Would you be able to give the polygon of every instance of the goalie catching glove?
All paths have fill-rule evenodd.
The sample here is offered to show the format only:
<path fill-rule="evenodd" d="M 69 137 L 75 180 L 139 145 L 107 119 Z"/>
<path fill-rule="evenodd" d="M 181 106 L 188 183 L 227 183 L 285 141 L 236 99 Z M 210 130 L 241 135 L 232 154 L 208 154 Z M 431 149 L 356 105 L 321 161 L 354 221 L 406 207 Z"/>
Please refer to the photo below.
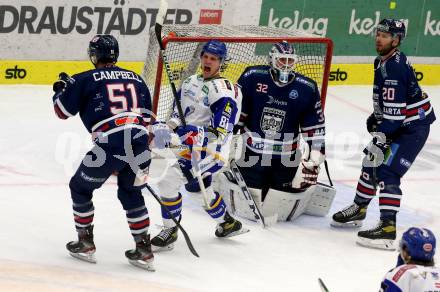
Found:
<path fill-rule="evenodd" d="M 299 165 L 296 173 L 292 183 L 292 188 L 303 191 L 313 185 L 316 185 L 320 169 L 320 165 L 325 159 L 325 155 L 320 152 L 321 151 L 315 150 L 310 151 L 308 145 L 307 146 L 302 156 L 303 158 Z"/>

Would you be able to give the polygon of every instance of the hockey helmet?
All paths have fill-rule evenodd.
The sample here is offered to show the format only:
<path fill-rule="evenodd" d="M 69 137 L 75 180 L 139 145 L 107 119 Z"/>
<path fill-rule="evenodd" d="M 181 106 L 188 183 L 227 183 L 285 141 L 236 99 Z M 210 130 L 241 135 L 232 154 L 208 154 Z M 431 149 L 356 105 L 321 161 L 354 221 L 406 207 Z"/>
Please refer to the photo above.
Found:
<path fill-rule="evenodd" d="M 399 37 L 400 43 L 402 42 L 406 35 L 406 28 L 404 23 L 400 20 L 393 19 L 389 18 L 384 18 L 386 19 L 381 20 L 377 26 L 376 31 L 386 32 L 391 34 L 393 38 Z"/>
<path fill-rule="evenodd" d="M 269 56 L 268 60 L 269 64 L 275 72 L 276 76 L 281 83 L 287 83 L 289 80 L 289 75 L 293 74 L 293 69 L 294 65 L 297 60 L 297 55 L 295 54 L 295 50 L 293 46 L 286 41 L 282 41 L 274 44 L 269 52 Z"/>
<path fill-rule="evenodd" d="M 432 261 L 435 253 L 436 243 L 436 239 L 432 231 L 428 229 L 424 228 L 411 227 L 407 231 L 403 233 L 402 238 L 400 242 L 400 249 L 405 249 L 411 257 L 412 260 L 427 262 Z"/>
<path fill-rule="evenodd" d="M 227 49 L 226 44 L 222 42 L 217 40 L 211 40 L 207 42 L 203 46 L 200 57 L 201 56 L 206 52 L 214 55 L 218 57 L 219 57 L 221 64 L 225 61 L 227 54 Z"/>
<path fill-rule="evenodd" d="M 92 38 L 89 44 L 88 53 L 90 59 L 92 63 L 96 65 L 99 62 L 105 63 L 109 63 L 116 62 L 118 58 L 119 54 L 119 47 L 116 38 L 111 35 L 97 35 Z"/>

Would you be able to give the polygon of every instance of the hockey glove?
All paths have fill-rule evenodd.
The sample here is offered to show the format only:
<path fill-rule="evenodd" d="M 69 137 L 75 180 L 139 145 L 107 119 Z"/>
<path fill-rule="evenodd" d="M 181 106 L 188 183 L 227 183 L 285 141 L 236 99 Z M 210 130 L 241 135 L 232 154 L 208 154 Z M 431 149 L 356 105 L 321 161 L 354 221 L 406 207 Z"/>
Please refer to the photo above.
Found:
<path fill-rule="evenodd" d="M 62 71 L 59 75 L 58 79 L 53 85 L 53 91 L 56 93 L 62 90 L 69 84 L 73 84 L 75 81 L 74 79 L 70 77 L 67 73 L 63 72 Z"/>
<path fill-rule="evenodd" d="M 369 161 L 377 163 L 382 163 L 387 152 L 388 151 L 391 140 L 385 138 L 385 137 L 386 136 L 381 133 L 374 133 L 375 135 L 373 137 L 372 141 L 364 148 L 363 152 L 367 157 Z"/>
<path fill-rule="evenodd" d="M 367 119 L 366 123 L 368 132 L 370 133 L 378 131 L 377 130 L 378 124 L 378 120 L 376 118 L 374 114 L 371 114 Z"/>
<path fill-rule="evenodd" d="M 205 134 L 205 129 L 204 127 L 189 125 L 185 125 L 187 126 L 179 127 L 177 128 L 176 132 L 179 136 L 182 143 L 188 146 L 205 146 L 207 143 L 208 139 L 206 135 Z"/>
<path fill-rule="evenodd" d="M 309 155 L 306 153 L 302 156 L 305 157 L 301 162 L 297 169 L 295 176 L 292 183 L 292 188 L 303 191 L 311 186 L 316 184 L 320 169 L 320 164 L 325 160 L 325 156 L 320 151 L 316 150 L 312 150 Z"/>
<path fill-rule="evenodd" d="M 169 147 L 172 139 L 172 135 L 173 133 L 166 123 L 160 122 L 156 122 L 152 124 L 150 129 L 152 133 L 152 138 L 153 136 L 152 142 L 156 148 L 161 149 L 163 149 Z"/>

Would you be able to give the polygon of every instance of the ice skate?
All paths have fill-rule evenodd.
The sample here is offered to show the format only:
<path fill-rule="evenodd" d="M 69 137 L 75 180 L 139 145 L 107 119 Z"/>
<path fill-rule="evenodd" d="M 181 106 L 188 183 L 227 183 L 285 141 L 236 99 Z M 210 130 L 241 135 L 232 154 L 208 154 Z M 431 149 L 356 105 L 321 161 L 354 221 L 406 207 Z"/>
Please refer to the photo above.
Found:
<path fill-rule="evenodd" d="M 93 225 L 79 231 L 78 232 L 78 241 L 72 241 L 66 244 L 66 247 L 69 252 L 71 256 L 90 263 L 96 263 L 96 259 L 94 255 L 96 248 L 93 239 Z"/>
<path fill-rule="evenodd" d="M 155 252 L 171 250 L 174 248 L 174 242 L 176 242 L 178 237 L 178 230 L 177 226 L 169 228 L 164 227 L 157 236 L 154 237 L 151 241 L 152 248 L 153 252 Z"/>
<path fill-rule="evenodd" d="M 394 241 L 396 238 L 396 226 L 394 221 L 390 220 L 380 220 L 377 226 L 371 229 L 358 232 L 358 238 L 356 242 L 360 245 L 366 247 L 381 249 L 390 250 L 395 250 Z"/>
<path fill-rule="evenodd" d="M 366 218 L 367 206 L 361 206 L 354 203 L 349 206 L 334 214 L 332 218 L 331 226 L 336 227 L 361 227 L 364 219 Z"/>
<path fill-rule="evenodd" d="M 136 249 L 126 250 L 125 254 L 130 264 L 148 271 L 154 272 L 155 270 L 153 263 L 154 259 L 154 256 L 152 252 L 150 238 L 150 234 L 144 234 L 140 236 L 140 240 L 136 244 Z"/>
<path fill-rule="evenodd" d="M 215 233 L 216 236 L 221 238 L 234 236 L 249 232 L 249 229 L 243 227 L 241 222 L 235 219 L 226 212 L 224 218 L 225 222 L 218 224 Z"/>

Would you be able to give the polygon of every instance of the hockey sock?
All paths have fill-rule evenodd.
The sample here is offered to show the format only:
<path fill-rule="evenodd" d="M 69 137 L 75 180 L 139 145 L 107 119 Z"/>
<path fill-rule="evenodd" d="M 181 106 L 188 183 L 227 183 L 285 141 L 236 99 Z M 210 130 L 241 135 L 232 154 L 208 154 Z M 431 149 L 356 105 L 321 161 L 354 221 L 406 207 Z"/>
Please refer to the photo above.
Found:
<path fill-rule="evenodd" d="M 375 196 L 376 190 L 371 181 L 369 174 L 363 171 L 360 177 L 359 178 L 356 190 L 356 195 L 354 201 L 357 205 L 364 206 L 368 205 L 372 198 Z"/>
<path fill-rule="evenodd" d="M 381 215 L 381 219 L 384 218 L 391 220 L 395 222 L 396 214 L 399 211 L 402 193 L 399 185 L 387 184 L 385 182 L 384 188 L 380 191 L 379 198 L 379 204 Z"/>
<path fill-rule="evenodd" d="M 215 192 L 215 197 L 211 202 L 210 207 L 209 209 L 205 209 L 208 214 L 215 220 L 220 223 L 224 222 L 224 215 L 226 210 L 226 206 L 222 196 Z"/>
<path fill-rule="evenodd" d="M 179 193 L 177 197 L 173 198 L 166 198 L 162 197 L 162 204 L 161 211 L 163 220 L 165 227 L 174 227 L 175 223 L 172 221 L 171 216 L 173 216 L 176 220 L 180 220 L 182 207 L 182 197 L 180 193 Z M 164 205 L 168 209 L 169 213 L 165 210 Z"/>
<path fill-rule="evenodd" d="M 126 213 L 127 220 L 131 233 L 135 240 L 137 236 L 144 233 L 148 233 L 148 229 L 150 224 L 150 221 L 148 211 L 146 207 L 145 206 L 141 206 L 141 207 L 133 209 L 127 210 Z"/>
<path fill-rule="evenodd" d="M 75 224 L 76 229 L 78 232 L 92 225 L 94 216 L 94 208 L 93 203 L 94 202 L 90 201 L 89 202 L 82 204 L 73 203 L 73 212 Z"/>
<path fill-rule="evenodd" d="M 380 215 L 380 219 L 382 220 L 386 220 L 396 222 L 396 218 L 397 212 L 395 211 L 388 210 L 382 211 L 381 209 Z"/>

